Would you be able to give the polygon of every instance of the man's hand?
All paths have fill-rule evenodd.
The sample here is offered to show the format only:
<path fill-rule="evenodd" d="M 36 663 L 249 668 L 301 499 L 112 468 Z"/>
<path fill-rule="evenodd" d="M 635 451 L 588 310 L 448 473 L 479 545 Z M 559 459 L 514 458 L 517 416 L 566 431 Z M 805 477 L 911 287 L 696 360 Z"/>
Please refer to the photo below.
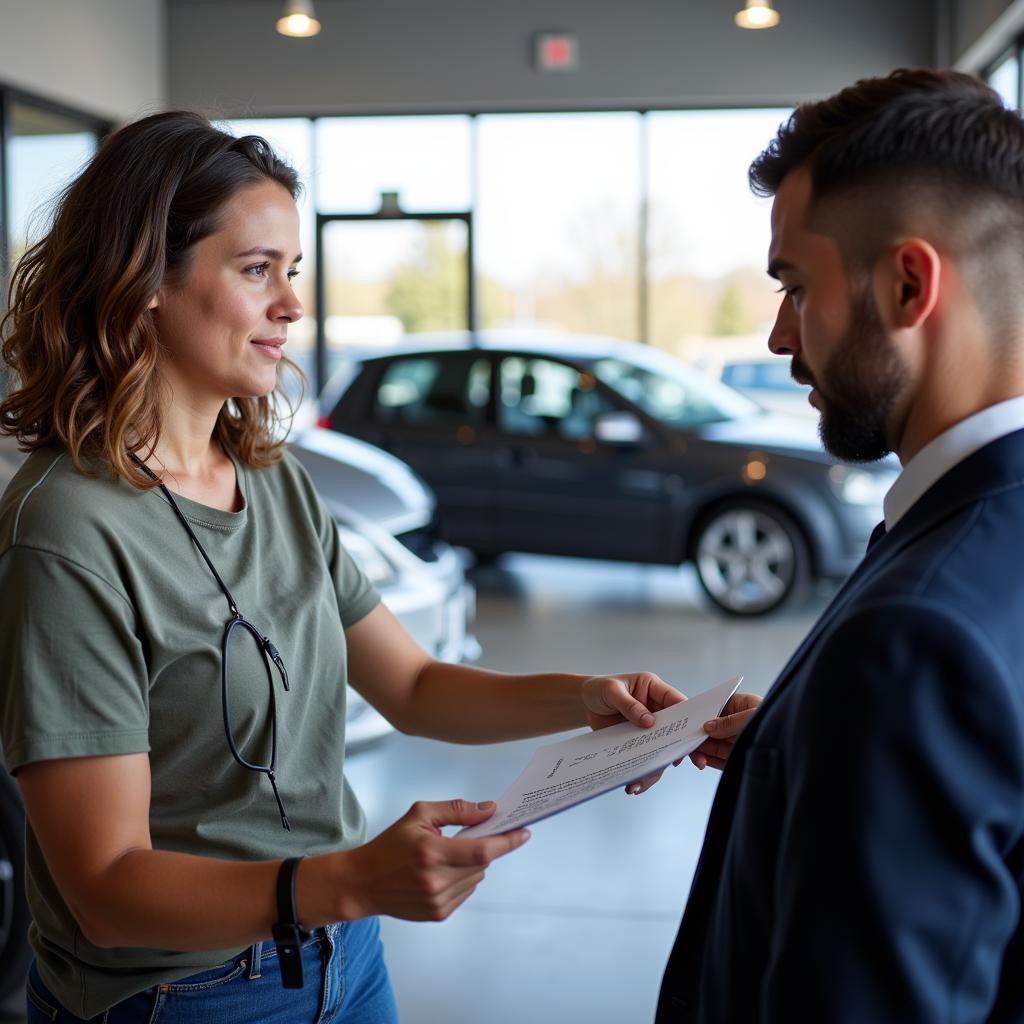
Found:
<path fill-rule="evenodd" d="M 612 676 L 593 676 L 584 683 L 582 694 L 589 724 L 594 731 L 626 720 L 643 728 L 651 728 L 655 721 L 653 713 L 685 700 L 685 695 L 652 673 L 641 672 Z M 626 792 L 631 795 L 643 793 L 656 783 L 662 775 L 661 771 L 626 786 Z"/>
<path fill-rule="evenodd" d="M 692 761 L 700 770 L 709 765 L 720 770 L 724 768 L 736 738 L 756 711 L 763 699 L 760 695 L 745 693 L 737 693 L 730 698 L 719 717 L 704 723 L 704 728 L 710 737 L 689 755 Z"/>

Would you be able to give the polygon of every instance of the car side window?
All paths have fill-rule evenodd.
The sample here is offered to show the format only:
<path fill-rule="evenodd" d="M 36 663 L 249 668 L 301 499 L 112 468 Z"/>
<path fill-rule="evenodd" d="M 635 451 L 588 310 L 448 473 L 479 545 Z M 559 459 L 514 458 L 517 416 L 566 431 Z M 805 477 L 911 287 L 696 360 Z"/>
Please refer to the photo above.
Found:
<path fill-rule="evenodd" d="M 375 417 L 380 423 L 418 425 L 479 425 L 483 423 L 490 394 L 490 361 L 483 357 L 464 353 L 451 354 L 439 354 L 398 358 L 389 363 L 378 384 L 374 406 Z"/>
<path fill-rule="evenodd" d="M 593 376 L 562 363 L 549 360 L 516 356 L 503 359 L 500 367 L 499 382 L 498 427 L 505 432 L 521 436 L 561 438 L 567 440 L 579 440 L 594 437 L 594 420 L 602 413 L 616 411 L 615 405 L 597 389 Z"/>

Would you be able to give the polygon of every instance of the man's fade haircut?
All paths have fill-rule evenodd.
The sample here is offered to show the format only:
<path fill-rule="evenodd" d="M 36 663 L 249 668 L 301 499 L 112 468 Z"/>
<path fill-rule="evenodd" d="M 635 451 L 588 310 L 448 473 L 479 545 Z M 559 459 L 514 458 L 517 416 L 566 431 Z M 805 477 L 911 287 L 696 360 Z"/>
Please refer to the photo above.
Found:
<path fill-rule="evenodd" d="M 1006 107 L 997 93 L 975 77 L 958 72 L 900 68 L 886 77 L 863 79 L 825 100 L 799 105 L 748 170 L 751 189 L 760 196 L 773 196 L 789 173 L 804 166 L 810 171 L 812 192 L 807 221 L 837 238 L 847 271 L 867 273 L 887 245 L 899 234 L 921 232 L 956 260 L 983 314 L 1004 326 L 1024 311 L 1020 283 L 1024 278 L 1024 119 Z"/>

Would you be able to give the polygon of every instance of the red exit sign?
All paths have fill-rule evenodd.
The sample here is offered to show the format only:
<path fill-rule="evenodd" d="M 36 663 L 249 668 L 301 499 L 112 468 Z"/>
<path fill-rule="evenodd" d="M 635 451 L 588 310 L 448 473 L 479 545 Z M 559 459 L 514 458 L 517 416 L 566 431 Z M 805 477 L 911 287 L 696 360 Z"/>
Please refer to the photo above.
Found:
<path fill-rule="evenodd" d="M 573 34 L 561 32 L 539 33 L 534 39 L 534 64 L 537 69 L 543 71 L 568 71 L 577 70 L 579 61 L 577 37 Z"/>

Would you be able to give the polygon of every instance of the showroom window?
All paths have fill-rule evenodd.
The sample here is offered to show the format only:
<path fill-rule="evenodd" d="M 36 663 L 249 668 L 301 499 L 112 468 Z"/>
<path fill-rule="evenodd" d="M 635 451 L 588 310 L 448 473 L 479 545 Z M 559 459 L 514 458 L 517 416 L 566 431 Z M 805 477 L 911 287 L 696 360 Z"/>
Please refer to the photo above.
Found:
<path fill-rule="evenodd" d="M 11 271 L 28 247 L 45 235 L 52 221 L 54 201 L 64 187 L 73 179 L 95 152 L 102 137 L 112 126 L 107 122 L 27 94 L 0 86 L 0 137 L 4 141 L 0 150 L 0 286 L 6 298 Z M 5 372 L 0 366 L 0 394 L 6 389 Z"/>
<path fill-rule="evenodd" d="M 479 118 L 479 256 L 476 269 L 481 278 L 481 327 L 509 324 L 554 325 L 573 332 L 635 338 L 641 335 L 638 302 L 638 253 L 641 213 L 641 116 L 634 113 L 488 115 Z"/>
<path fill-rule="evenodd" d="M 4 145 L 0 171 L 4 211 L 5 275 L 30 245 L 44 236 L 51 223 L 53 202 L 65 185 L 73 179 L 95 152 L 100 139 L 110 126 L 105 122 L 18 92 L 0 87 L 0 99 Z"/>
<path fill-rule="evenodd" d="M 1021 109 L 1022 61 L 1021 47 L 1019 43 L 1009 51 L 1003 54 L 989 69 L 983 76 L 986 81 L 1001 97 L 1008 108 L 1017 110 Z"/>
<path fill-rule="evenodd" d="M 762 347 L 778 302 L 764 271 L 769 233 L 770 202 L 750 195 L 745 170 L 788 115 L 788 109 L 392 116 L 232 121 L 231 130 L 264 133 L 304 174 L 308 193 L 302 208 L 304 260 L 300 296 L 308 314 L 291 349 L 318 391 L 351 346 L 386 346 L 411 333 L 475 329 L 584 333 L 643 341 L 691 359 L 703 344 L 722 336 L 741 336 Z"/>
<path fill-rule="evenodd" d="M 648 115 L 648 177 L 649 229 L 646 249 L 648 274 L 648 328 L 646 339 L 656 346 L 683 356 L 691 356 L 692 339 L 748 335 L 756 345 L 763 345 L 778 306 L 777 286 L 766 274 L 771 201 L 752 195 L 746 175 L 750 162 L 766 146 L 790 111 L 777 109 L 655 112 Z"/>

